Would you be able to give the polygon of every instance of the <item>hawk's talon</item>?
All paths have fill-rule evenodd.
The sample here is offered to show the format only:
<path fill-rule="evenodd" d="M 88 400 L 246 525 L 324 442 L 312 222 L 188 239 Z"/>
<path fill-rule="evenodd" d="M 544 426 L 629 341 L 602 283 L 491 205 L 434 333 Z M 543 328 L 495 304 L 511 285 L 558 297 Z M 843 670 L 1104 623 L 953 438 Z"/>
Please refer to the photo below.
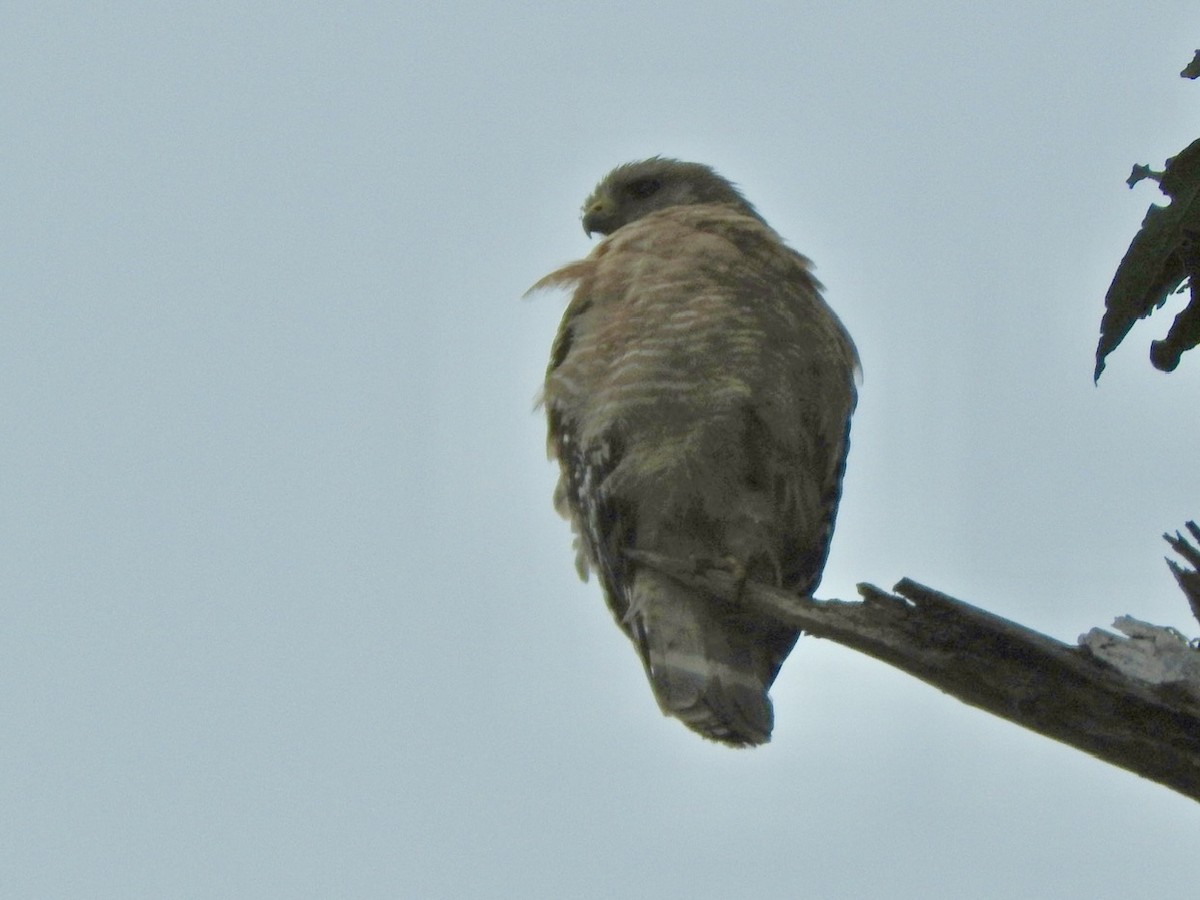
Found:
<path fill-rule="evenodd" d="M 733 605 L 740 605 L 744 586 L 748 578 L 749 571 L 746 565 L 737 557 L 730 555 L 718 557 L 693 557 L 693 574 L 702 575 L 713 570 L 730 575 L 733 581 L 733 588 L 730 601 Z"/>

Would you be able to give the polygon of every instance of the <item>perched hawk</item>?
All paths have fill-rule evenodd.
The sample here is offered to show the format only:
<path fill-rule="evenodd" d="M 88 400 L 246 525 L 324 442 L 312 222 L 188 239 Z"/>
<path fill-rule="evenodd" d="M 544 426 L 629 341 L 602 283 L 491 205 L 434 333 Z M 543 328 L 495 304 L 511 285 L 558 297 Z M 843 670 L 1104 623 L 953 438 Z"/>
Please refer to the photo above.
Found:
<path fill-rule="evenodd" d="M 549 451 L 562 467 L 555 505 L 574 527 L 580 574 L 597 573 L 609 608 L 639 653 L 661 710 L 708 738 L 734 746 L 768 742 L 774 721 L 768 691 L 799 632 L 688 587 L 629 558 L 628 550 L 653 551 L 703 567 L 716 566 L 808 596 L 819 582 L 830 542 L 845 464 L 850 416 L 855 405 L 856 351 L 847 332 L 823 299 L 806 259 L 788 247 L 732 184 L 704 165 L 654 157 L 618 167 L 601 181 L 583 207 L 583 229 L 607 235 L 587 258 L 559 269 L 534 286 L 575 286 L 552 350 L 543 397 L 549 425 Z"/>

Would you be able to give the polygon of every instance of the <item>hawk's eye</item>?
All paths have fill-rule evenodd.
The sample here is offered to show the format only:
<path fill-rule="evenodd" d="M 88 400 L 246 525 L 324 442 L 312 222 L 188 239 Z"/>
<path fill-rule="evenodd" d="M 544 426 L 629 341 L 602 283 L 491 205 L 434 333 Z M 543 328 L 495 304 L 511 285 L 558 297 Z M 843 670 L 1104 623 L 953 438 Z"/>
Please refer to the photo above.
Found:
<path fill-rule="evenodd" d="M 658 178 L 648 177 L 630 182 L 627 188 L 628 193 L 633 197 L 637 199 L 644 199 L 649 197 L 658 191 L 661 186 L 661 182 Z"/>

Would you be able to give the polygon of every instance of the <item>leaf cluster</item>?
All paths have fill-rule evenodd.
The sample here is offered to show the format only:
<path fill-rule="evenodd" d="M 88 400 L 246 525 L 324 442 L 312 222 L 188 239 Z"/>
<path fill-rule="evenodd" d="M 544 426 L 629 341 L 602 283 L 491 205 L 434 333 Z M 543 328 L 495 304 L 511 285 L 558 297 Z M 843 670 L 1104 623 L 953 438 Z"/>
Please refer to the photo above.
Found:
<path fill-rule="evenodd" d="M 1166 338 L 1151 343 L 1150 360 L 1155 367 L 1167 373 L 1176 369 L 1183 353 L 1200 343 L 1200 140 L 1196 140 L 1167 162 L 1161 172 L 1144 165 L 1135 165 L 1127 182 L 1131 188 L 1144 179 L 1154 180 L 1171 202 L 1165 206 L 1151 204 L 1138 232 L 1119 265 L 1107 293 L 1094 374 L 1096 381 L 1104 370 L 1106 357 L 1121 343 L 1137 321 L 1163 306 L 1170 295 L 1190 290 L 1189 303 L 1176 317 Z M 1186 78 L 1200 78 L 1200 50 L 1180 75 Z"/>

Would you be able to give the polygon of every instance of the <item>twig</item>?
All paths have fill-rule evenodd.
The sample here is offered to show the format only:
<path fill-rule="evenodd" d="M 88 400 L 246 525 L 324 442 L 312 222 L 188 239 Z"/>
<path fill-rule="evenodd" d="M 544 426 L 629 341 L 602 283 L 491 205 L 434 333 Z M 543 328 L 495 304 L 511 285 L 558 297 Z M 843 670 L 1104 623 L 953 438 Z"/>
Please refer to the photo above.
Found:
<path fill-rule="evenodd" d="M 1200 550 L 1193 546 L 1177 531 L 1174 536 L 1163 534 L 1164 538 L 1175 552 L 1184 558 L 1193 568 L 1188 570 L 1169 558 L 1166 560 L 1169 568 L 1187 599 L 1194 617 L 1200 622 Z M 1188 521 L 1186 526 L 1193 539 L 1200 543 L 1200 527 L 1193 521 Z"/>

